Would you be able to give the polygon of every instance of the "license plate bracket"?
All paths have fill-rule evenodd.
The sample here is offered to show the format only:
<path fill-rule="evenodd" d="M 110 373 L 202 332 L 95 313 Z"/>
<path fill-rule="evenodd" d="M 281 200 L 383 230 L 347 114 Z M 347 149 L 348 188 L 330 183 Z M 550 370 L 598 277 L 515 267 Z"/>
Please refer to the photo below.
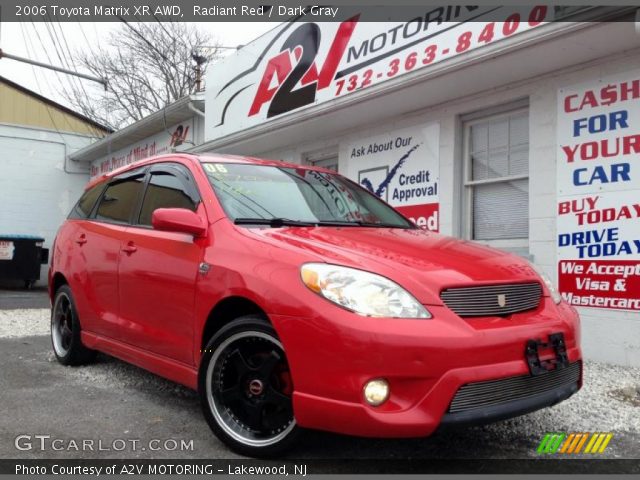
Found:
<path fill-rule="evenodd" d="M 553 370 L 562 369 L 568 367 L 569 363 L 563 332 L 549 334 L 548 342 L 544 342 L 540 339 L 531 339 L 527 341 L 525 352 L 526 359 L 531 375 L 535 376 L 543 374 Z M 540 357 L 540 350 L 549 349 L 550 347 L 554 352 L 554 357 L 543 361 Z"/>

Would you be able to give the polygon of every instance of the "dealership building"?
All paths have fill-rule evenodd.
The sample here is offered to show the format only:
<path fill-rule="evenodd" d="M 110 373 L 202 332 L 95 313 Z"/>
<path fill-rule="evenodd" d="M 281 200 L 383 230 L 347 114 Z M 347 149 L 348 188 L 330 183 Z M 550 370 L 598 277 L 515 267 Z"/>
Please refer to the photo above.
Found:
<path fill-rule="evenodd" d="M 583 342 L 586 358 L 640 366 L 640 38 L 633 9 L 607 10 L 608 22 L 549 22 L 558 11 L 503 7 L 504 23 L 497 13 L 470 12 L 474 21 L 454 25 L 426 24 L 425 15 L 406 22 L 289 23 L 271 31 L 208 70 L 206 97 L 205 142 L 194 150 L 245 154 L 333 168 L 373 191 L 428 229 L 513 251 L 530 259 L 560 283 L 563 294 L 579 309 L 583 320 Z M 591 11 L 583 20 L 601 18 L 604 12 Z"/>
<path fill-rule="evenodd" d="M 462 12 L 457 23 L 438 23 L 432 9 L 407 21 L 369 22 L 357 15 L 335 22 L 291 21 L 277 27 L 209 68 L 204 98 L 189 98 L 69 156 L 76 163 L 85 163 L 94 176 L 142 157 L 161 150 L 230 153 L 277 159 L 337 170 L 380 196 L 424 228 L 514 252 L 532 261 L 558 283 L 565 299 L 578 308 L 583 319 L 582 340 L 586 358 L 619 364 L 640 366 L 640 36 L 635 8 L 587 8 L 568 13 L 552 7 L 481 7 Z M 178 145 L 171 145 L 188 128 L 189 132 Z"/>

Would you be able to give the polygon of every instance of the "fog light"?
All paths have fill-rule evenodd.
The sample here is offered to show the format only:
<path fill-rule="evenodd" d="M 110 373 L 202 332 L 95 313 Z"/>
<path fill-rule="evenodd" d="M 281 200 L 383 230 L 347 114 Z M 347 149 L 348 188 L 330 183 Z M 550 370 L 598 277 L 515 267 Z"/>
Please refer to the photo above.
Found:
<path fill-rule="evenodd" d="M 364 389 L 364 397 L 367 403 L 373 406 L 379 406 L 387 400 L 389 396 L 389 385 L 387 381 L 383 379 L 377 379 L 369 381 L 365 386 Z"/>

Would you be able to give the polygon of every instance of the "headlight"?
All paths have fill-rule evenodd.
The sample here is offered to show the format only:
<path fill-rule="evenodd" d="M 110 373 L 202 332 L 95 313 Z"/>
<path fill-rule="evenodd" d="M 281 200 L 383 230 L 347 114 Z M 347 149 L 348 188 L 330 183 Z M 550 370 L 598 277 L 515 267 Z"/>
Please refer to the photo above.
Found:
<path fill-rule="evenodd" d="M 561 303 L 562 297 L 560 293 L 549 277 L 546 274 L 543 270 L 532 263 L 530 263 L 531 267 L 536 271 L 543 281 L 549 291 L 554 302 L 557 304 Z"/>
<path fill-rule="evenodd" d="M 346 267 L 319 263 L 309 263 L 301 266 L 301 276 L 304 283 L 308 288 L 341 307 L 362 315 L 375 317 L 416 318 L 426 319 L 431 318 L 431 314 L 409 293 L 401 287 L 387 278 L 371 273 Z"/>

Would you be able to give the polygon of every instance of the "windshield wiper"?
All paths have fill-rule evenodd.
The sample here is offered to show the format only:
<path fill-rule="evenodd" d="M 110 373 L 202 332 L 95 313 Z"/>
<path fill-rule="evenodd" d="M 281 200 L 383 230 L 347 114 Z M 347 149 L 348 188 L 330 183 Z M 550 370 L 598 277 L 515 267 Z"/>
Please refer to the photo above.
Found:
<path fill-rule="evenodd" d="M 364 227 L 387 228 L 393 228 L 410 229 L 417 228 L 410 225 L 402 225 L 383 223 L 356 221 L 358 220 L 351 221 L 333 220 L 323 220 L 316 223 L 320 226 L 345 226 Z"/>
<path fill-rule="evenodd" d="M 275 228 L 279 228 L 285 226 L 312 227 L 364 227 L 387 228 L 394 228 L 409 229 L 418 228 L 408 225 L 405 226 L 401 225 L 382 223 L 355 221 L 333 220 L 320 220 L 314 221 L 294 220 L 280 217 L 270 218 L 246 218 L 242 217 L 234 219 L 234 223 L 238 225 L 266 225 Z"/>
<path fill-rule="evenodd" d="M 286 226 L 291 226 L 310 227 L 317 226 L 318 222 L 303 221 L 277 217 L 273 218 L 245 218 L 241 217 L 234 220 L 234 223 L 238 225 L 266 225 L 275 228 Z"/>

